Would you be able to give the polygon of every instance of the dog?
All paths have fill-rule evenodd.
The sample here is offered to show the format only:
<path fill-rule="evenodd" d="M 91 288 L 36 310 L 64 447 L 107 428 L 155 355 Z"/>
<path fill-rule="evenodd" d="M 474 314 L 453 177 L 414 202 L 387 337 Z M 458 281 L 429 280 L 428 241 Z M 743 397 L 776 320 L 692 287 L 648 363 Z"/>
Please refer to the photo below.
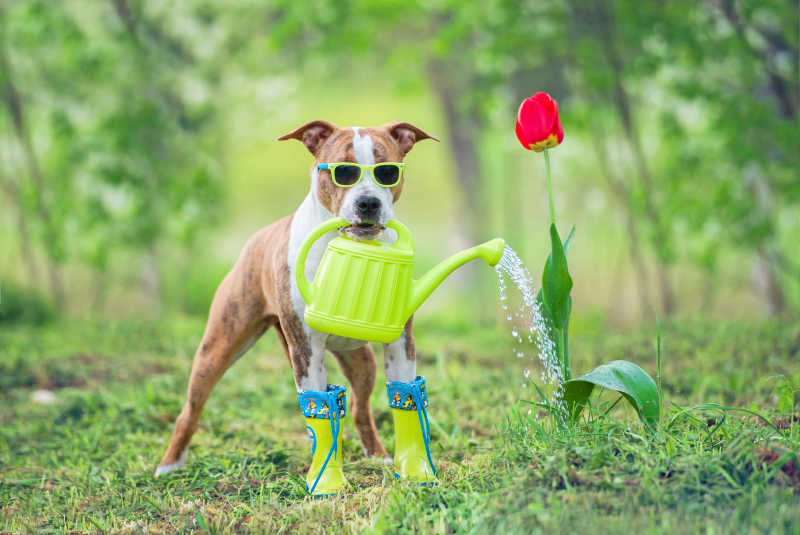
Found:
<path fill-rule="evenodd" d="M 274 328 L 289 360 L 298 391 L 326 389 L 327 381 L 323 360 L 327 349 L 335 356 L 350 386 L 350 409 L 366 456 L 392 461 L 379 438 L 369 402 L 376 380 L 376 358 L 369 343 L 327 334 L 310 328 L 303 322 L 305 303 L 298 290 L 294 274 L 298 252 L 306 236 L 318 225 L 336 216 L 344 218 L 350 225 L 340 230 L 356 240 L 390 239 L 383 225 L 393 217 L 393 206 L 402 193 L 405 176 L 393 187 L 381 187 L 366 173 L 354 187 L 340 187 L 333 182 L 330 170 L 318 169 L 320 163 L 351 162 L 367 165 L 383 162 L 401 162 L 417 141 L 439 139 L 408 122 L 393 122 L 377 127 L 340 127 L 323 120 L 314 120 L 282 136 L 278 140 L 296 139 L 302 142 L 315 159 L 310 172 L 310 191 L 295 212 L 260 230 L 248 240 L 234 266 L 219 285 L 212 302 L 205 331 L 194 358 L 188 385 L 188 398 L 178 417 L 167 449 L 155 472 L 156 477 L 182 467 L 185 462 L 190 440 L 197 428 L 201 412 L 212 390 L 227 369 L 249 349 L 270 327 Z M 386 381 L 410 382 L 416 378 L 416 357 L 411 317 L 398 340 L 384 345 Z M 307 257 L 306 275 L 313 279 L 325 248 L 336 235 L 335 231 L 317 240 Z"/>

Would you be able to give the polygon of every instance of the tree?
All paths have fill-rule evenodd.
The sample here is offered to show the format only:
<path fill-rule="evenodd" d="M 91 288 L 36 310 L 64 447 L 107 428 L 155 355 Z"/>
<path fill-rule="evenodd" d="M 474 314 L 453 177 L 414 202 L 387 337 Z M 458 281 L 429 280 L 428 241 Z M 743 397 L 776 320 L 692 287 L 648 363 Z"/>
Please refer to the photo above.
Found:
<path fill-rule="evenodd" d="M 0 72 L 6 121 L 0 122 L 0 135 L 10 132 L 17 140 L 22 157 L 5 163 L 3 188 L 18 213 L 18 227 L 23 248 L 33 242 L 45 252 L 53 297 L 61 305 L 65 295 L 59 267 L 69 260 L 87 264 L 97 271 L 97 290 L 101 294 L 112 251 L 143 252 L 155 266 L 159 242 L 166 239 L 178 245 L 191 243 L 199 226 L 213 222 L 211 207 L 218 195 L 213 147 L 204 147 L 202 142 L 215 111 L 210 96 L 189 98 L 188 87 L 196 91 L 214 77 L 195 66 L 189 45 L 169 33 L 172 13 L 150 13 L 139 3 L 135 9 L 122 0 L 105 4 L 55 3 L 39 1 L 13 2 L 0 13 Z M 26 263 L 35 270 L 34 253 L 25 250 Z M 201 25 L 208 22 L 201 12 L 193 12 L 194 21 Z M 19 168 L 25 169 L 25 180 L 8 179 L 20 175 Z M 153 295 L 157 307 L 161 296 Z"/>

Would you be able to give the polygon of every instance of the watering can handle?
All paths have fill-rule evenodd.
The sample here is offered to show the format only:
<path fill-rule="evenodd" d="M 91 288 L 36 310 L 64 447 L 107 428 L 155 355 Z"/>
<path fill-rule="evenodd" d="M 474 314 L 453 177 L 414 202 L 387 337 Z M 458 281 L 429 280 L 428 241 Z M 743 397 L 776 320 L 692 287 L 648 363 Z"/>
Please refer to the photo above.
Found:
<path fill-rule="evenodd" d="M 296 259 L 295 270 L 295 277 L 297 286 L 305 302 L 309 303 L 312 297 L 312 290 L 305 274 L 305 266 L 308 253 L 312 245 L 323 235 L 332 230 L 349 225 L 349 224 L 344 218 L 335 218 L 321 224 L 310 233 L 302 243 Z"/>
<path fill-rule="evenodd" d="M 394 219 L 392 219 L 385 224 L 386 227 L 394 229 L 398 235 L 397 241 L 393 245 L 393 247 L 400 248 L 406 250 L 413 251 L 413 238 L 409 229 L 405 225 Z"/>
<path fill-rule="evenodd" d="M 305 272 L 305 266 L 308 253 L 313 243 L 326 233 L 341 227 L 348 226 L 350 223 L 343 218 L 334 218 L 323 223 L 313 230 L 302 243 L 296 260 L 295 269 L 295 277 L 297 286 L 305 302 L 308 303 L 312 300 L 312 291 L 311 286 L 306 277 Z M 413 238 L 408 228 L 397 220 L 391 220 L 386 223 L 386 227 L 394 229 L 398 234 L 398 238 L 393 246 L 407 250 L 413 250 Z"/>

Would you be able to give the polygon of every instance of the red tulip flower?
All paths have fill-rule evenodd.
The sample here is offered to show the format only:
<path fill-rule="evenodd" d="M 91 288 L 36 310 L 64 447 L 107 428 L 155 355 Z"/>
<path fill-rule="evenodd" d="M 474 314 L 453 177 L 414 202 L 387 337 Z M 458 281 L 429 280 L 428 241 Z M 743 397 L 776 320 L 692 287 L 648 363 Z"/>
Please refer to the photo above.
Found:
<path fill-rule="evenodd" d="M 559 118 L 557 102 L 544 92 L 538 92 L 522 102 L 517 115 L 516 126 L 516 136 L 525 149 L 540 152 L 548 148 L 552 148 L 561 143 L 564 137 L 563 129 Z"/>

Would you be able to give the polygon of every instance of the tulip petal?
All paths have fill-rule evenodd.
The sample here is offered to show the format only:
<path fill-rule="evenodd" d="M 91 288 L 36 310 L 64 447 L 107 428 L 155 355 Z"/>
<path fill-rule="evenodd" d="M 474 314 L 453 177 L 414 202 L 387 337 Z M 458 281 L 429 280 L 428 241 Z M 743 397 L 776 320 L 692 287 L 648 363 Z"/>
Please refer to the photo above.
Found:
<path fill-rule="evenodd" d="M 552 131 L 556 136 L 557 140 L 557 144 L 559 144 L 563 141 L 564 135 L 563 127 L 559 115 L 558 110 L 558 106 L 557 102 L 553 99 L 554 109 L 554 123 Z"/>
<path fill-rule="evenodd" d="M 550 119 L 546 111 L 538 100 L 531 99 L 526 99 L 522 104 L 519 111 L 517 123 L 521 126 L 523 137 L 522 141 L 525 146 L 543 140 L 548 135 L 550 124 Z"/>
<path fill-rule="evenodd" d="M 515 127 L 515 132 L 518 139 L 524 148 L 528 150 L 532 150 L 529 143 L 526 143 L 526 134 L 522 126 L 522 123 L 518 120 Z"/>
<path fill-rule="evenodd" d="M 555 135 L 557 140 L 557 144 L 559 144 L 563 141 L 564 137 L 564 134 L 563 127 L 559 119 L 558 120 L 557 118 L 555 127 L 553 131 Z"/>

